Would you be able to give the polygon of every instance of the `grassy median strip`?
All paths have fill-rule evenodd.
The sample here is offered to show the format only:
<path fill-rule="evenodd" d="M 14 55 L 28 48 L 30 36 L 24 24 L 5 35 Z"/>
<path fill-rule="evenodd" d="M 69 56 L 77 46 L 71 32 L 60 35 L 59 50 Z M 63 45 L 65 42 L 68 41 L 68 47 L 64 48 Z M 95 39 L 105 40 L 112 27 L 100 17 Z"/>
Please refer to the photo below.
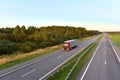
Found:
<path fill-rule="evenodd" d="M 70 60 L 69 61 L 69 62 L 65 64 L 63 68 L 48 78 L 48 80 L 66 80 L 64 79 L 69 80 L 76 80 L 77 77 L 80 72 L 87 61 L 92 53 L 93 53 L 96 48 L 96 45 L 97 47 L 99 40 L 100 42 L 102 35 L 99 39 L 98 37 L 98 40 L 95 42 L 91 44 L 86 48 L 80 52 L 80 53 Z M 68 77 L 68 75 L 71 71 L 71 70 L 77 61 L 79 62 L 77 64 L 74 68 L 72 72 Z M 81 57 L 81 59 L 79 61 L 77 60 Z M 82 57 L 81 56 L 83 54 L 84 54 Z"/>

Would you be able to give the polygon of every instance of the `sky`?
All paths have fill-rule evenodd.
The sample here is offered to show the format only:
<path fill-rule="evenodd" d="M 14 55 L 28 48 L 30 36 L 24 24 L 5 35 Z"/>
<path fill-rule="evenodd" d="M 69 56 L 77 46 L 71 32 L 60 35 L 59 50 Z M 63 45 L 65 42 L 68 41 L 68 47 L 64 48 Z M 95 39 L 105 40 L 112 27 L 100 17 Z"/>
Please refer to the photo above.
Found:
<path fill-rule="evenodd" d="M 120 31 L 120 0 L 0 0 L 0 28 L 5 27 L 14 27 L 17 25 L 22 25 L 29 26 L 31 25 L 39 27 L 41 26 L 56 25 L 61 25 L 65 26 L 67 25 L 69 26 L 84 27 L 89 30 L 109 31 Z"/>

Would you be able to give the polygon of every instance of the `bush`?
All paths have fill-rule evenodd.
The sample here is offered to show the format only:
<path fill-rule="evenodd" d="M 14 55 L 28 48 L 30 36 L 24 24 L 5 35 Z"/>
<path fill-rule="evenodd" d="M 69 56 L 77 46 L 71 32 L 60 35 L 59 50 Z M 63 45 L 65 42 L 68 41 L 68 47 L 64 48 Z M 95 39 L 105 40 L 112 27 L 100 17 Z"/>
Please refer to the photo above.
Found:
<path fill-rule="evenodd" d="M 26 42 L 19 45 L 19 50 L 23 52 L 28 52 L 32 51 L 37 48 L 39 47 L 34 43 L 32 42 L 27 42 L 29 41 Z"/>
<path fill-rule="evenodd" d="M 41 42 L 39 45 L 38 43 L 39 47 L 40 48 L 44 48 L 49 46 L 49 42 Z"/>
<path fill-rule="evenodd" d="M 7 40 L 0 40 L 0 55 L 5 54 L 10 54 L 17 50 L 16 44 Z"/>

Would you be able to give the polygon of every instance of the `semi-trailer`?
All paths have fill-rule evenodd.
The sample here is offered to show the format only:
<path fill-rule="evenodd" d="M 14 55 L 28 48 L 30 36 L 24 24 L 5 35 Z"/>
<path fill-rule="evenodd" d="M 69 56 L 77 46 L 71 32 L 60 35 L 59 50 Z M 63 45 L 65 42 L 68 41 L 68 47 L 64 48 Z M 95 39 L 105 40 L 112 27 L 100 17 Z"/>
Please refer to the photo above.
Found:
<path fill-rule="evenodd" d="M 63 45 L 63 49 L 66 51 L 68 51 L 76 47 L 77 47 L 77 40 L 73 39 L 75 40 L 69 40 L 65 41 Z"/>

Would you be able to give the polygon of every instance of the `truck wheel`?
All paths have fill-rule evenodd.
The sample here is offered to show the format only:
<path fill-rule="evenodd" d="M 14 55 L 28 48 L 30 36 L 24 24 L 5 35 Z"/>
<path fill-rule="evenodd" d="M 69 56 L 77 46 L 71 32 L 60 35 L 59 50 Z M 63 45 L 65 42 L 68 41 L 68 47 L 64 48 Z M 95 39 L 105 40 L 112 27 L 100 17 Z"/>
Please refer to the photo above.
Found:
<path fill-rule="evenodd" d="M 69 48 L 67 48 L 67 51 L 69 51 Z"/>

